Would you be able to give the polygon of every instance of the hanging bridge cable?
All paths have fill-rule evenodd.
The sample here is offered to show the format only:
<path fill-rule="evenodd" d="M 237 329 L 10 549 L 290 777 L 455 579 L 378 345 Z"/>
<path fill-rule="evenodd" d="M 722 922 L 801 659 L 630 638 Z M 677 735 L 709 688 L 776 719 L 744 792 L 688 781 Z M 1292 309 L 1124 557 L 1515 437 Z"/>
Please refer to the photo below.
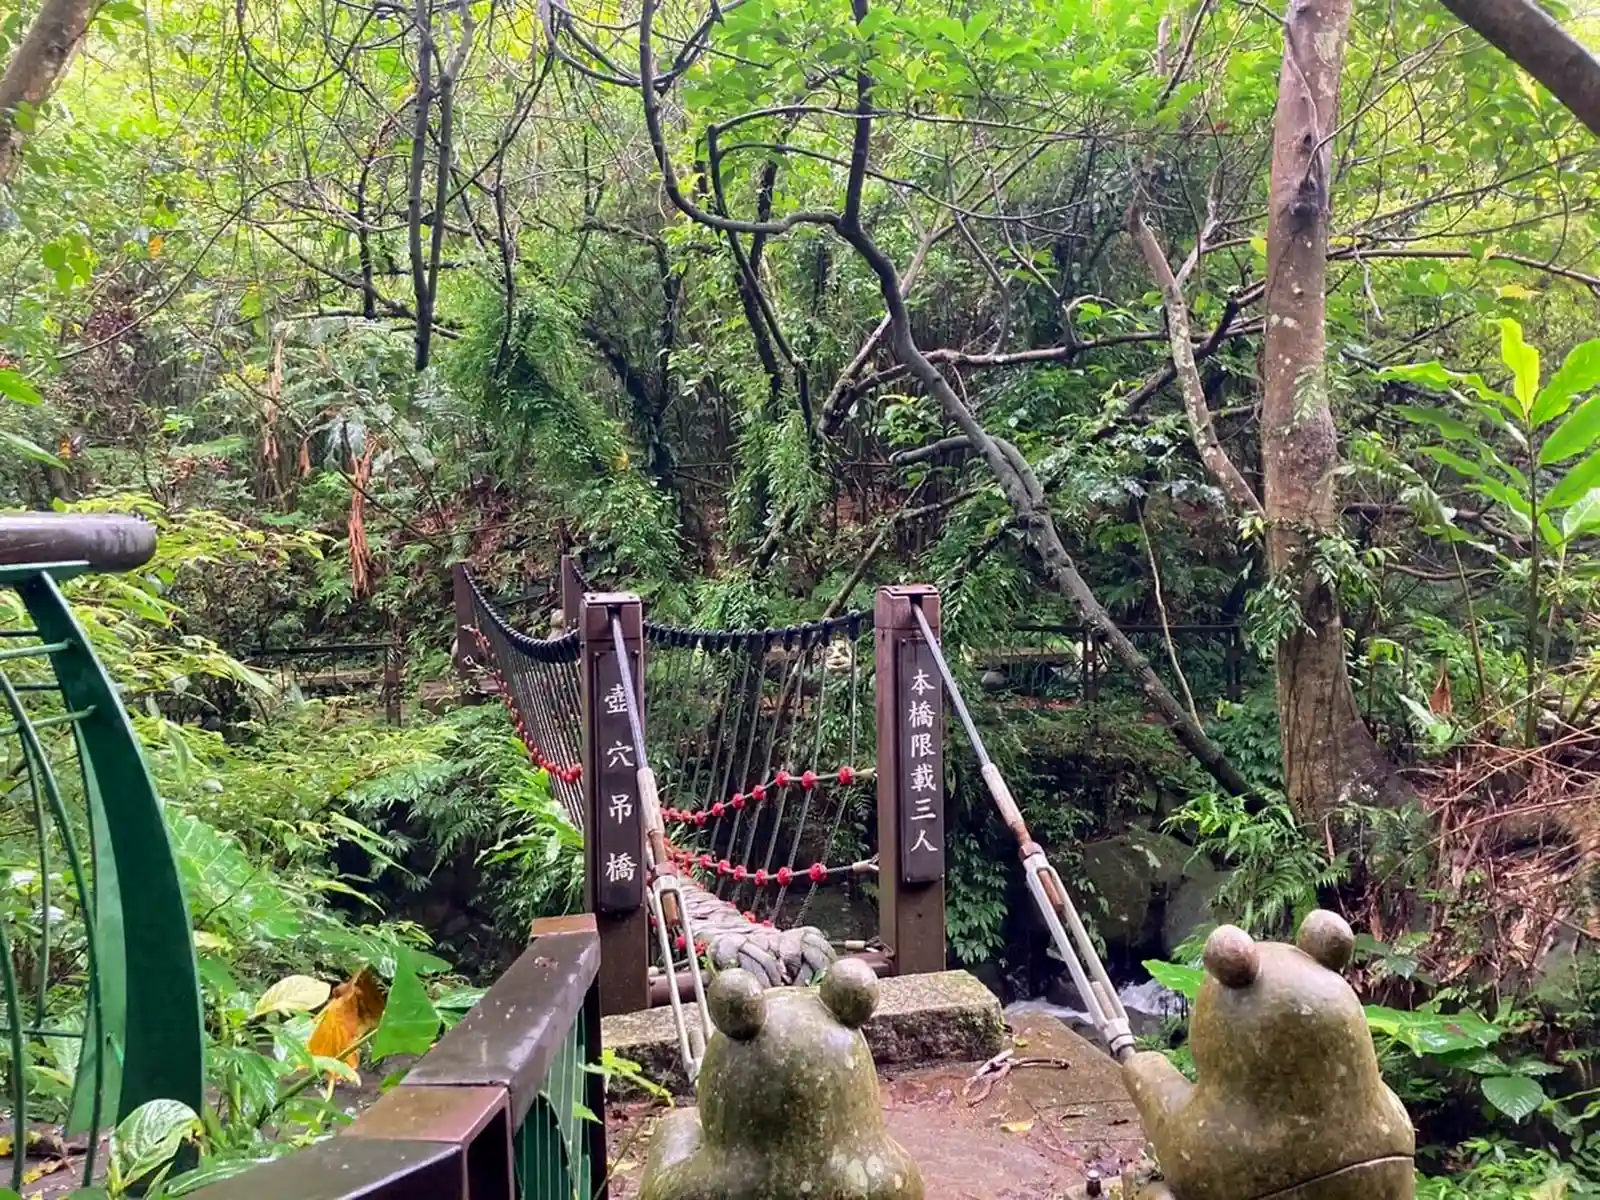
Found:
<path fill-rule="evenodd" d="M 739 751 L 739 730 L 744 720 L 745 700 L 749 685 L 749 661 L 735 653 L 727 653 L 714 634 L 704 631 L 695 641 L 702 668 L 700 683 L 713 698 L 714 712 L 707 725 L 714 730 L 710 755 L 689 794 L 692 801 L 704 807 L 731 794 L 735 764 Z M 712 838 L 714 845 L 716 833 L 714 828 Z"/>
<path fill-rule="evenodd" d="M 537 639 L 517 631 L 487 598 L 479 582 L 467 573 L 474 623 L 470 631 L 484 660 L 480 665 L 498 686 L 532 759 L 550 775 L 553 793 L 575 828 L 584 828 L 583 796 L 577 781 L 582 746 L 574 746 L 580 727 L 576 682 L 578 644 L 575 631 L 551 639 Z"/>
<path fill-rule="evenodd" d="M 554 712 L 550 690 L 541 685 L 555 668 L 553 664 L 538 664 L 513 649 L 509 653 L 513 695 L 517 698 L 541 751 L 546 759 L 545 770 L 550 777 L 552 790 L 578 828 L 583 828 L 583 805 L 574 796 L 574 789 L 568 780 L 574 760 L 566 754 Z"/>
<path fill-rule="evenodd" d="M 822 764 L 823 734 L 828 711 L 828 672 L 826 663 L 827 631 L 819 628 L 812 641 L 810 660 L 815 679 L 814 690 L 809 690 L 802 676 L 792 724 L 788 764 L 791 770 L 801 768 L 800 777 L 803 781 L 810 764 Z M 802 848 L 809 819 L 818 796 L 816 784 L 808 787 L 802 782 L 799 816 L 789 842 L 786 866 L 793 870 Z M 762 869 L 771 872 L 783 811 L 781 807 Z M 773 896 L 767 917 L 776 924 L 782 896 Z M 824 861 L 831 857 L 831 845 L 823 847 L 819 858 Z M 807 709 L 810 709 L 810 738 L 806 737 Z M 810 743 L 809 755 L 803 747 L 808 739 Z M 805 764 L 800 761 L 800 755 L 807 757 Z M 796 742 L 802 747 L 796 751 Z"/>
<path fill-rule="evenodd" d="M 691 1081 L 696 1080 L 712 1027 L 691 917 L 672 862 L 666 853 L 664 826 L 654 773 L 649 766 L 632 665 L 619 613 L 614 609 L 609 613 L 613 647 L 617 658 L 630 735 L 635 753 L 637 789 L 646 831 L 644 850 L 648 866 L 650 907 L 669 981 L 668 994 L 685 1069 Z M 687 1016 L 679 992 L 672 980 L 676 970 L 668 915 L 682 930 L 688 969 L 692 981 L 696 1013 L 693 1021 Z"/>
<path fill-rule="evenodd" d="M 864 777 L 856 764 L 861 762 L 861 658 L 860 653 L 862 615 L 854 613 L 843 628 L 843 643 L 847 660 L 846 669 L 850 675 L 850 754 L 846 763 L 860 779 Z M 846 811 L 850 810 L 850 793 L 841 792 L 835 800 L 834 817 L 827 831 L 826 856 L 831 859 L 838 842 L 838 831 L 845 821 Z M 819 886 L 817 880 L 811 880 L 811 885 L 800 904 L 800 911 L 795 917 L 796 925 L 803 925 Z M 869 861 L 877 861 L 877 853 Z M 782 893 L 778 902 L 782 905 Z"/>
<path fill-rule="evenodd" d="M 709 744 L 700 746 L 693 756 L 693 770 L 683 794 L 698 807 L 707 807 L 716 788 L 719 765 L 725 751 L 731 758 L 732 748 L 726 745 L 725 728 L 733 697 L 734 673 L 729 669 L 724 680 L 716 657 L 707 646 L 699 631 L 693 631 L 684 654 L 691 668 L 686 672 L 694 679 L 693 685 L 679 693 L 685 696 L 711 697 L 710 712 L 705 725 L 710 734 Z M 686 739 L 694 739 L 691 707 L 686 701 L 683 706 Z"/>
<path fill-rule="evenodd" d="M 778 699 L 772 736 L 775 743 L 781 738 L 785 744 L 775 761 L 777 771 L 786 774 L 797 767 L 796 744 L 801 727 L 806 693 L 805 683 L 811 652 L 810 631 L 801 631 L 790 662 L 792 666 Z M 770 871 L 789 805 L 791 787 L 779 785 L 771 799 L 767 833 L 761 870 Z M 760 901 L 760 890 L 747 880 L 751 909 L 755 911 Z M 736 880 L 735 897 L 742 895 L 746 889 Z M 752 835 L 750 851 L 754 852 L 757 838 Z M 748 852 L 743 860 L 748 864 L 755 861 Z M 791 694 L 796 698 L 792 704 L 788 701 Z M 772 775 L 764 772 L 763 779 Z"/>
<path fill-rule="evenodd" d="M 562 739 L 561 756 L 577 769 L 583 761 L 583 705 L 581 693 L 579 655 L 575 653 L 558 665 L 554 680 L 554 691 L 565 717 L 561 724 Z M 584 789 L 575 772 L 574 777 L 565 787 L 578 811 L 585 811 L 586 805 Z M 567 633 L 567 637 L 576 639 L 576 630 Z"/>
<path fill-rule="evenodd" d="M 1080 917 L 1055 869 L 1050 865 L 1042 847 L 1034 841 L 1002 775 L 990 757 L 920 604 L 914 596 L 910 606 L 931 654 L 947 694 L 979 762 L 981 776 L 1006 825 L 1017 838 L 1029 889 L 1096 1029 L 1119 1062 L 1133 1053 L 1134 1043 L 1128 1016 Z"/>
<path fill-rule="evenodd" d="M 740 724 L 734 729 L 735 739 L 743 741 L 743 759 L 736 775 L 730 774 L 730 782 L 742 793 L 746 792 L 751 780 L 751 769 L 760 723 L 761 701 L 765 690 L 767 634 L 753 632 L 740 641 L 746 664 L 740 698 Z M 729 859 L 737 857 L 737 841 L 744 814 L 744 807 L 734 807 L 731 828 L 721 848 L 722 855 Z M 726 889 L 727 880 L 719 874 L 715 893 L 722 898 Z M 717 850 L 722 824 L 720 819 L 712 837 L 713 850 Z M 748 719 L 748 735 L 742 732 Z M 753 811 L 759 805 L 750 804 Z M 752 811 L 752 824 L 756 818 Z"/>
<path fill-rule="evenodd" d="M 756 709 L 756 719 L 752 725 L 752 741 L 757 737 L 761 724 L 767 725 L 766 736 L 762 739 L 761 765 L 754 778 L 763 784 L 773 776 L 774 756 L 784 717 L 781 700 L 786 695 L 790 679 L 794 672 L 798 656 L 789 652 L 793 641 L 793 629 L 780 630 L 781 640 L 776 643 L 783 648 L 779 693 L 770 722 L 760 720 L 766 699 L 767 663 L 771 652 L 763 656 L 760 674 L 761 685 L 760 696 Z M 762 820 L 763 810 L 769 806 L 763 801 L 752 806 L 742 850 L 738 851 L 736 862 L 747 863 L 751 860 Z"/>
<path fill-rule="evenodd" d="M 663 791 L 670 794 L 683 794 L 683 737 L 686 726 L 687 698 L 694 694 L 682 685 L 688 670 L 686 656 L 677 652 L 664 652 L 654 646 L 646 661 L 646 694 L 651 697 L 649 737 L 662 749 L 653 759 L 662 764 L 663 775 L 659 781 Z M 667 648 L 675 647 L 677 642 L 668 639 Z"/>
<path fill-rule="evenodd" d="M 824 630 L 818 633 L 816 645 L 817 690 L 813 706 L 814 714 L 809 763 L 822 763 L 824 729 L 828 714 L 828 688 L 829 676 L 827 651 L 830 639 Z M 789 848 L 787 866 L 792 870 L 803 845 L 808 823 L 819 792 L 816 786 L 806 787 L 802 784 L 802 801 L 800 814 Z M 777 924 L 787 889 L 781 888 L 770 903 L 768 918 Z M 823 847 L 822 860 L 830 859 L 832 847 L 830 843 Z M 770 872 L 772 865 L 771 848 L 763 867 Z"/>
<path fill-rule="evenodd" d="M 567 719 L 564 723 L 565 735 L 564 752 L 570 762 L 580 769 L 583 757 L 582 736 L 582 706 L 580 686 L 580 669 L 578 657 L 560 665 L 555 679 Z M 586 807 L 583 787 L 576 773 L 573 780 L 565 785 L 580 812 Z"/>
<path fill-rule="evenodd" d="M 714 771 L 714 762 L 720 746 L 722 712 L 707 711 L 715 694 L 715 664 L 711 655 L 703 649 L 698 631 L 684 631 L 665 638 L 666 646 L 675 647 L 668 659 L 674 668 L 667 689 L 661 693 L 672 707 L 671 747 L 678 780 L 676 792 L 693 802 L 697 800 L 710 759 Z M 709 734 L 709 742 L 703 740 Z"/>
<path fill-rule="evenodd" d="M 857 645 L 860 634 L 860 621 L 857 617 L 852 623 L 846 626 L 844 640 L 847 650 L 850 681 L 849 712 L 849 745 L 848 764 L 854 769 L 859 760 L 859 696 L 861 683 Z M 849 805 L 848 794 L 841 794 L 836 801 L 825 847 L 830 855 L 837 842 L 839 831 Z M 798 924 L 803 924 L 820 884 L 813 879 L 802 901 L 796 919 Z M 786 885 L 780 891 L 776 906 L 781 908 L 787 891 Z"/>

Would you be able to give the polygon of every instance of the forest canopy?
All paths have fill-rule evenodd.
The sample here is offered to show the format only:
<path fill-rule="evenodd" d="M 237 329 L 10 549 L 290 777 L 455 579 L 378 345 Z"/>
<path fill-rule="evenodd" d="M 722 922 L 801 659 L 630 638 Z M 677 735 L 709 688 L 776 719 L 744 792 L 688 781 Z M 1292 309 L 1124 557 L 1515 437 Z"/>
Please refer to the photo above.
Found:
<path fill-rule="evenodd" d="M 520 764 L 467 754 L 468 732 L 419 717 L 411 735 L 346 732 L 342 713 L 261 724 L 272 704 L 236 661 L 262 648 L 335 635 L 403 644 L 413 683 L 448 672 L 451 562 L 467 561 L 542 632 L 559 554 L 680 621 L 731 627 L 777 624 L 867 604 L 880 582 L 931 582 L 976 693 L 992 648 L 1035 626 L 1070 627 L 1121 686 L 1115 737 L 1077 713 L 1012 724 L 985 713 L 1032 825 L 1061 851 L 1156 824 L 1231 873 L 1229 902 L 1269 934 L 1321 896 L 1371 933 L 1362 986 L 1384 1003 L 1495 1007 L 1554 1081 L 1527 1112 L 1494 1099 L 1445 1165 L 1484 1170 L 1494 1136 L 1515 1131 L 1530 1180 L 1558 1157 L 1597 1188 L 1593 1049 L 1600 975 L 1600 258 L 1600 24 L 1532 0 L 1292 0 L 1285 9 L 1248 0 L 640 0 L 621 5 L 493 0 L 29 0 L 0 24 L 0 484 L 9 507 L 138 507 L 176 536 L 142 611 L 103 593 L 106 656 L 147 711 L 151 754 L 174 753 L 173 728 L 202 726 L 223 775 L 302 753 L 327 763 L 376 738 L 383 770 L 326 786 L 374 855 L 495 850 L 488 888 L 518 918 L 575 903 L 576 839 Z M 951 948 L 967 964 L 1022 961 L 993 823 L 974 807 L 952 824 Z M 333 829 L 286 851 L 237 804 L 194 810 L 290 879 L 340 877 Z M 1417 1053 L 1403 1066 L 1454 1148 L 1475 1067 Z M 1236 630 L 1241 655 L 1226 662 L 1183 629 Z M 493 815 L 465 813 L 468 777 L 505 800 Z M 248 970 L 264 980 L 294 955 L 255 947 Z"/>

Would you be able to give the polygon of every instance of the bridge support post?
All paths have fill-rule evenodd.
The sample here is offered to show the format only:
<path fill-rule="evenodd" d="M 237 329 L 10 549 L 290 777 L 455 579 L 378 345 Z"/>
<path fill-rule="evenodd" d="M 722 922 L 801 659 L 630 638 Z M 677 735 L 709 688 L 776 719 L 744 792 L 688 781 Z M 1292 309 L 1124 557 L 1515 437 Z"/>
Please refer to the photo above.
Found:
<path fill-rule="evenodd" d="M 455 614 L 454 665 L 457 676 L 464 679 L 470 677 L 473 658 L 473 647 L 471 630 L 476 623 L 471 586 L 469 581 L 467 563 L 458 562 L 452 565 L 452 588 Z"/>
<path fill-rule="evenodd" d="M 584 590 L 582 578 L 577 565 L 577 561 L 572 555 L 563 555 L 560 559 L 559 584 L 562 615 L 565 628 L 569 630 L 578 627 Z"/>
<path fill-rule="evenodd" d="M 585 908 L 594 914 L 602 952 L 598 977 L 599 1004 L 603 1015 L 648 1009 L 649 923 L 645 895 L 644 825 L 636 773 L 638 769 L 612 627 L 614 614 L 620 621 L 624 644 L 630 657 L 638 710 L 643 719 L 644 648 L 641 598 L 631 593 L 583 593 L 579 605 L 581 699 L 583 711 L 583 771 L 585 802 Z"/>
<path fill-rule="evenodd" d="M 874 607 L 876 691 L 879 927 L 881 940 L 892 950 L 895 974 L 918 974 L 942 971 L 946 968 L 946 937 L 944 913 L 944 835 L 943 688 L 913 610 L 919 607 L 936 638 L 940 629 L 940 599 L 936 590 L 923 584 L 880 588 Z"/>

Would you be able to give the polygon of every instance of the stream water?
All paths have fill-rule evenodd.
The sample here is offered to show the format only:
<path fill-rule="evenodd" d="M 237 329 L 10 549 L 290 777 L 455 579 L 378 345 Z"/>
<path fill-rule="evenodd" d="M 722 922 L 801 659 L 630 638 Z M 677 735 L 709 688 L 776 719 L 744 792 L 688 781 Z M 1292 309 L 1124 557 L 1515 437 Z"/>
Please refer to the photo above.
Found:
<path fill-rule="evenodd" d="M 1183 997 L 1152 980 L 1136 983 L 1125 983 L 1119 987 L 1118 994 L 1128 1013 L 1134 1036 L 1146 1036 L 1160 1033 L 1168 1020 L 1183 1017 L 1187 1011 L 1187 1003 Z M 1042 998 L 1016 1000 L 1004 1008 L 1007 1017 L 1026 1012 L 1040 1012 L 1056 1017 L 1069 1027 L 1092 1038 L 1094 1031 L 1086 1012 Z"/>

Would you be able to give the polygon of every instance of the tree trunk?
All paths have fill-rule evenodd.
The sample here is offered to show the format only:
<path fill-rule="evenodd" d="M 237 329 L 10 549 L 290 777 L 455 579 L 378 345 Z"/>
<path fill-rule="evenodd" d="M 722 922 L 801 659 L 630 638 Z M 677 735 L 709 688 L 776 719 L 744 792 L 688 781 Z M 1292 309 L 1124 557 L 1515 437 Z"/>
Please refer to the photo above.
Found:
<path fill-rule="evenodd" d="M 1385 802 L 1404 792 L 1397 775 L 1372 738 L 1356 706 L 1348 675 L 1344 634 L 1336 591 L 1321 581 L 1309 563 L 1317 541 L 1340 531 L 1334 483 L 1339 454 L 1325 364 L 1325 286 L 1331 152 L 1344 50 L 1351 14 L 1351 0 L 1289 0 L 1275 129 L 1270 198 L 1263 381 L 1262 442 L 1270 566 L 1297 598 L 1304 625 L 1277 648 L 1277 687 L 1286 791 L 1294 810 L 1305 822 L 1320 824 L 1345 801 Z"/>
<path fill-rule="evenodd" d="M 21 145 L 39 107 L 45 102 L 80 44 L 99 5 L 98 0 L 46 0 L 0 79 L 0 186 L 11 182 L 20 158 Z"/>

